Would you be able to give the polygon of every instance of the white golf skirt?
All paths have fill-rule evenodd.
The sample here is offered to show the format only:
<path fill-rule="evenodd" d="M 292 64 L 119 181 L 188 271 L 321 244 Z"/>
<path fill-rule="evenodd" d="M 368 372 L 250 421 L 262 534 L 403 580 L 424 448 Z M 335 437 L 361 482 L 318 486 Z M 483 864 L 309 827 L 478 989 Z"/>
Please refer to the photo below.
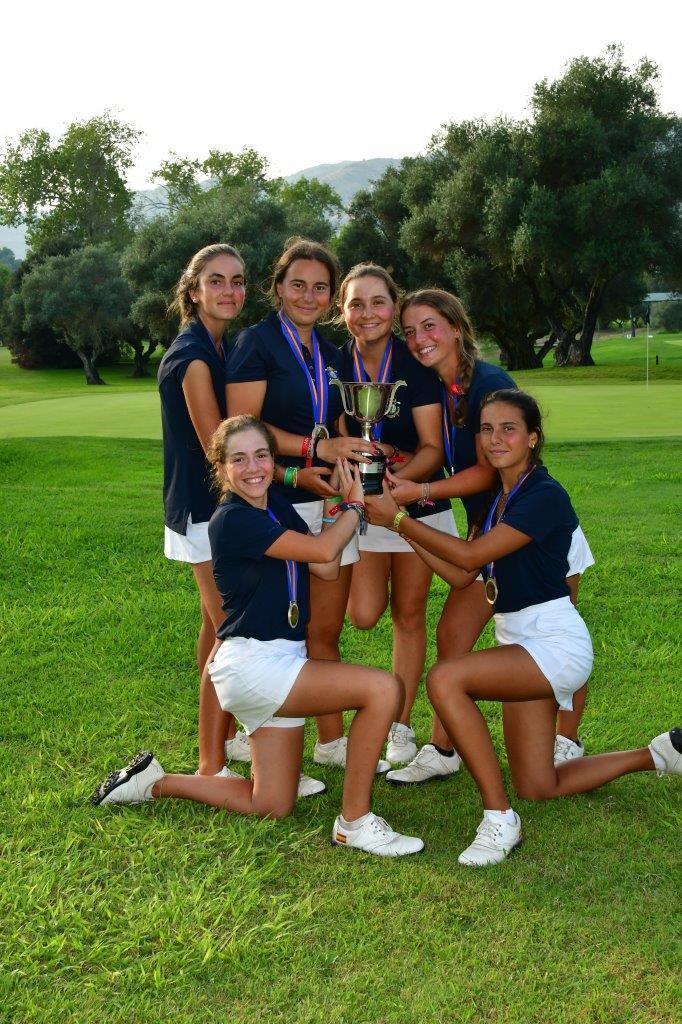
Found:
<path fill-rule="evenodd" d="M 260 727 L 303 727 L 306 719 L 277 717 L 276 713 L 285 701 L 308 658 L 304 641 L 278 639 L 263 641 L 254 638 L 230 637 L 223 641 L 208 669 L 221 707 L 235 716 L 243 726 L 248 736 Z"/>
<path fill-rule="evenodd" d="M 573 710 L 573 694 L 585 684 L 591 672 L 593 664 L 593 651 L 590 635 L 581 616 L 567 596 L 528 607 L 515 612 L 499 613 L 494 614 L 496 640 L 501 645 L 517 644 L 527 650 L 551 685 L 560 708 L 566 710 Z"/>
<path fill-rule="evenodd" d="M 413 549 L 405 539 L 397 532 L 386 527 L 369 524 L 366 534 L 358 536 L 360 552 L 369 551 L 388 553 L 413 553 Z M 459 536 L 453 513 L 450 509 L 422 517 L 416 521 L 454 537 Z"/>
<path fill-rule="evenodd" d="M 164 554 L 167 559 L 196 564 L 212 560 L 211 552 L 208 534 L 208 521 L 193 524 L 190 513 L 187 524 L 186 535 L 182 535 L 164 526 Z"/>

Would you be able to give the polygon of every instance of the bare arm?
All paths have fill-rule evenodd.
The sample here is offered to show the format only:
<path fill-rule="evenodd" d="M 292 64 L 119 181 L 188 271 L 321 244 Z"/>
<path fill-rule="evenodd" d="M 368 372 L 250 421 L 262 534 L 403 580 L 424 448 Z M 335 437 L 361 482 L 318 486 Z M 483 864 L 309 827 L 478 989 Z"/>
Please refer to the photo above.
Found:
<path fill-rule="evenodd" d="M 476 571 L 468 572 L 461 569 L 449 562 L 432 554 L 415 542 L 406 538 L 412 548 L 431 569 L 454 589 L 460 590 L 465 588 L 475 580 L 477 575 Z"/>
<path fill-rule="evenodd" d="M 206 363 L 201 360 L 193 360 L 188 365 L 183 379 L 182 386 L 183 393 L 191 421 L 202 448 L 206 452 L 211 438 L 221 421 L 221 413 L 215 395 L 210 371 Z"/>
<path fill-rule="evenodd" d="M 447 478 L 430 484 L 430 496 L 434 500 L 468 496 L 488 491 L 495 485 L 498 475 L 485 459 L 480 442 L 480 435 L 475 437 L 477 460 L 476 464 Z M 421 498 L 421 485 L 415 482 L 411 473 L 409 479 L 401 478 L 400 474 L 396 473 L 388 476 L 398 504 L 409 504 Z"/>
<path fill-rule="evenodd" d="M 400 532 L 409 542 L 414 541 L 430 553 L 468 572 L 479 569 L 488 562 L 496 560 L 530 543 L 531 537 L 503 523 L 472 541 L 464 541 L 427 526 L 419 521 L 406 516 L 400 521 Z M 377 525 L 392 527 L 395 516 L 400 510 L 385 482 L 382 496 L 365 498 L 369 521 Z"/>
<path fill-rule="evenodd" d="M 440 405 L 433 404 L 413 408 L 412 413 L 415 426 L 418 437 L 418 445 L 413 455 L 400 465 L 392 475 L 396 480 L 408 475 L 410 480 L 422 482 L 430 479 L 443 463 L 443 451 L 440 421 L 441 411 Z"/>

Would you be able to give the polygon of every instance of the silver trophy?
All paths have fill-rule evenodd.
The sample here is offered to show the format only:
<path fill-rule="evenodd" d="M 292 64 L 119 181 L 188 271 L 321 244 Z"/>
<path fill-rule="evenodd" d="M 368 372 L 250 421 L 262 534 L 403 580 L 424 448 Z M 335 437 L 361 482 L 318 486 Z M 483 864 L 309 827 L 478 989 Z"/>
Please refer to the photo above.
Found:
<path fill-rule="evenodd" d="M 398 414 L 399 406 L 395 399 L 396 391 L 402 386 L 406 386 L 406 381 L 400 380 L 392 383 L 364 382 L 347 382 L 339 380 L 335 374 L 330 374 L 329 383 L 337 386 L 341 393 L 344 410 L 361 424 L 362 439 L 367 444 L 367 450 L 358 448 L 359 454 L 365 454 L 373 459 L 371 463 L 360 463 L 359 467 L 364 493 L 370 495 L 381 494 L 386 460 L 385 456 L 372 450 L 374 441 L 372 434 L 372 427 L 385 417 L 392 418 Z"/>

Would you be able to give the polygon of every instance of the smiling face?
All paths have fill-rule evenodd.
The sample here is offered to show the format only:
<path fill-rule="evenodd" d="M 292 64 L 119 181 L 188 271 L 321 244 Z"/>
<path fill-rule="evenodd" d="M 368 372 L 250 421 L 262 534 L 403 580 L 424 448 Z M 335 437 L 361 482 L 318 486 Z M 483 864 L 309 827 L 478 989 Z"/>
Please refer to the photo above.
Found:
<path fill-rule="evenodd" d="M 346 288 L 342 311 L 348 330 L 361 346 L 379 345 L 386 342 L 390 336 L 395 312 L 395 304 L 384 281 L 380 278 L 368 275 L 350 280 Z"/>
<path fill-rule="evenodd" d="M 402 323 L 404 335 L 411 354 L 423 365 L 438 370 L 445 362 L 452 361 L 454 357 L 458 362 L 461 345 L 461 331 L 450 323 L 442 314 L 429 305 L 409 305 L 402 314 Z"/>
<path fill-rule="evenodd" d="M 199 273 L 197 288 L 190 289 L 189 294 L 199 316 L 208 324 L 225 323 L 237 316 L 243 305 L 245 297 L 245 287 L 244 268 L 240 261 L 232 255 L 221 254 L 209 260 Z"/>
<path fill-rule="evenodd" d="M 268 446 L 267 440 L 258 429 L 251 427 L 232 435 L 228 438 L 222 470 L 223 479 L 228 489 L 249 503 L 258 507 L 267 507 L 267 492 L 274 476 L 274 458 Z"/>
<path fill-rule="evenodd" d="M 330 271 L 322 262 L 312 259 L 296 259 L 289 266 L 282 281 L 276 285 L 276 293 L 280 300 L 282 310 L 297 327 L 311 328 L 329 306 L 331 301 Z"/>
<path fill-rule="evenodd" d="M 522 411 L 514 405 L 501 401 L 483 405 L 481 412 L 480 433 L 482 447 L 486 458 L 493 467 L 502 473 L 507 472 L 511 475 L 522 472 L 531 462 L 533 448 L 539 443 L 539 436 L 537 432 L 528 430 Z"/>

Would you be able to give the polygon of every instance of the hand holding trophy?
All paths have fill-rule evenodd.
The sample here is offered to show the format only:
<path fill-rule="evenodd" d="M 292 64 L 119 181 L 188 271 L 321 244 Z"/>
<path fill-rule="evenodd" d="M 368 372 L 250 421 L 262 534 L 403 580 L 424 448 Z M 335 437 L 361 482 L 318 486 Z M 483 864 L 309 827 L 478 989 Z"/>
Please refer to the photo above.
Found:
<path fill-rule="evenodd" d="M 377 448 L 371 429 L 383 418 L 397 416 L 398 408 L 395 398 L 396 391 L 407 384 L 403 379 L 395 382 L 382 383 L 370 381 L 360 382 L 343 382 L 334 373 L 330 373 L 329 383 L 339 388 L 345 412 L 361 423 L 362 439 L 366 445 L 366 449 L 358 449 L 372 461 L 367 463 L 358 463 L 364 495 L 381 495 L 387 457 Z"/>

